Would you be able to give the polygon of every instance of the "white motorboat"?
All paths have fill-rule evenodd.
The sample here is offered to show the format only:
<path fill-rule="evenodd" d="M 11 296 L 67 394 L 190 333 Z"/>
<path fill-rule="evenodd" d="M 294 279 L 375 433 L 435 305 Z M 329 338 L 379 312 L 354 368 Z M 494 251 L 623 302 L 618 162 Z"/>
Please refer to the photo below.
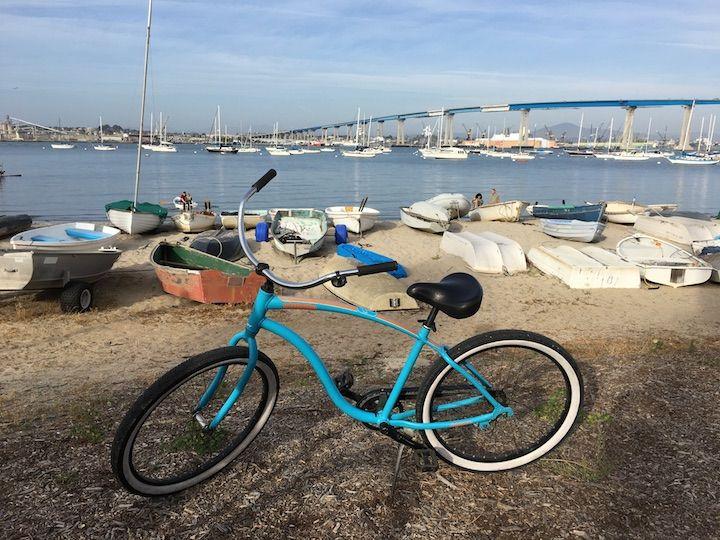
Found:
<path fill-rule="evenodd" d="M 617 288 L 639 288 L 641 284 L 640 272 L 637 266 L 622 259 L 612 252 L 593 246 L 589 246 L 578 249 L 565 245 L 554 246 L 546 245 L 541 245 L 530 249 L 527 256 L 529 261 L 543 273 L 557 277 L 572 289 Z"/>
<path fill-rule="evenodd" d="M 115 201 L 105 205 L 105 209 L 109 220 L 116 227 L 130 234 L 149 232 L 158 228 L 167 215 L 167 210 L 158 205 L 149 203 L 138 203 L 139 188 L 141 175 L 142 138 L 144 123 L 146 94 L 152 12 L 152 0 L 148 0 L 148 7 L 144 59 L 144 72 L 141 99 L 139 131 L 136 159 L 135 181 L 133 201 L 125 200 Z"/>
<path fill-rule="evenodd" d="M 217 214 L 210 211 L 199 212 L 190 210 L 185 210 L 171 217 L 178 230 L 191 233 L 207 231 L 213 228 L 216 222 Z"/>
<path fill-rule="evenodd" d="M 443 147 L 439 148 L 423 148 L 419 150 L 421 156 L 425 159 L 461 160 L 467 159 L 469 154 L 467 150 L 456 147 Z"/>
<path fill-rule="evenodd" d="M 471 206 L 471 202 L 461 193 L 443 193 L 427 199 L 427 202 L 442 207 L 449 213 L 452 218 L 457 218 L 466 216 L 470 210 Z"/>
<path fill-rule="evenodd" d="M 526 162 L 535 159 L 535 155 L 534 155 L 527 153 L 520 152 L 516 153 L 511 153 L 510 156 L 511 160 L 515 162 Z"/>
<path fill-rule="evenodd" d="M 264 221 L 268 215 L 268 210 L 254 210 L 246 209 L 244 212 L 244 224 L 246 228 L 255 228 L 259 222 Z M 221 212 L 221 222 L 223 227 L 227 229 L 238 229 L 238 211 L 233 212 Z"/>
<path fill-rule="evenodd" d="M 444 208 L 423 201 L 414 203 L 409 207 L 401 207 L 401 221 L 406 225 L 412 228 L 437 234 L 447 231 L 450 226 L 450 215 Z"/>
<path fill-rule="evenodd" d="M 487 273 L 506 273 L 511 274 L 527 270 L 524 253 L 520 245 L 508 238 L 489 232 L 478 234 L 467 232 L 454 233 L 447 231 L 443 235 L 439 248 L 447 253 L 461 257 L 472 270 Z"/>
<path fill-rule="evenodd" d="M 95 251 L 102 247 L 114 247 L 117 237 L 121 231 L 116 228 L 94 223 L 84 222 L 72 222 L 33 229 L 18 233 L 10 239 L 13 249 L 31 249 L 37 251 Z"/>
<path fill-rule="evenodd" d="M 472 210 L 467 214 L 471 221 L 492 221 L 515 222 L 519 221 L 523 210 L 528 207 L 528 202 L 516 201 L 510 201 L 492 204 L 486 204 Z"/>
<path fill-rule="evenodd" d="M 664 216 L 655 215 L 651 216 L 639 216 L 636 221 L 634 227 L 640 233 L 677 243 L 691 246 L 696 243 L 706 243 L 714 240 L 720 236 L 720 223 L 716 221 L 697 219 L 679 216 Z"/>
<path fill-rule="evenodd" d="M 674 245 L 654 237 L 639 234 L 622 239 L 617 245 L 616 250 L 620 257 L 638 266 L 643 277 L 647 280 L 656 283 L 676 287 L 700 284 L 709 280 L 713 272 L 712 266 L 694 255 Z"/>
<path fill-rule="evenodd" d="M 278 209 L 273 217 L 271 228 L 273 246 L 278 250 L 293 256 L 295 260 L 318 250 L 323 244 L 327 230 L 327 217 L 324 212 L 314 209 Z"/>
<path fill-rule="evenodd" d="M 360 234 L 371 229 L 379 218 L 380 212 L 375 209 L 362 206 L 334 206 L 325 209 L 325 213 L 330 220 L 332 220 L 334 226 L 342 225 L 346 226 L 348 231 L 356 234 Z"/>
<path fill-rule="evenodd" d="M 292 154 L 287 149 L 283 147 L 273 146 L 265 147 L 266 152 L 271 156 L 288 156 Z"/>
<path fill-rule="evenodd" d="M 76 146 L 74 144 L 64 143 L 51 143 L 51 148 L 54 149 L 58 149 L 63 150 L 72 149 Z"/>
<path fill-rule="evenodd" d="M 599 239 L 606 225 L 600 221 L 594 222 L 589 222 L 577 220 L 547 219 L 539 219 L 539 229 L 546 234 L 553 237 L 582 242 L 593 242 Z"/>

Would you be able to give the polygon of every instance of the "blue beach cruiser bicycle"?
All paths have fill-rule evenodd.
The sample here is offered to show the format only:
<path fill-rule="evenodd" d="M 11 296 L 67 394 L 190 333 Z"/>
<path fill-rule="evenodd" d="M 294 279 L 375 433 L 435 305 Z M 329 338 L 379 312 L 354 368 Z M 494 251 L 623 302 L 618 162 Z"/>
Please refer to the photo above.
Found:
<path fill-rule="evenodd" d="M 505 330 L 476 335 L 448 349 L 430 340 L 439 313 L 458 319 L 470 317 L 479 310 L 484 292 L 475 278 L 465 273 L 452 273 L 436 283 L 414 283 L 406 293 L 431 307 L 418 331 L 407 329 L 364 308 L 346 304 L 274 294 L 276 285 L 286 289 L 308 289 L 329 281 L 342 287 L 349 278 L 395 270 L 397 262 L 369 265 L 332 273 L 307 282 L 296 283 L 281 279 L 255 258 L 245 237 L 243 213 L 246 202 L 277 174 L 271 169 L 247 191 L 239 208 L 239 234 L 246 255 L 266 281 L 259 292 L 244 330 L 232 337 L 228 346 L 194 356 L 164 374 L 139 397 L 118 427 L 112 450 L 112 468 L 123 486 L 133 493 L 149 496 L 168 495 L 196 485 L 224 469 L 249 446 L 269 420 L 280 390 L 277 370 L 270 358 L 258 349 L 257 336 L 263 329 L 289 342 L 307 359 L 332 402 L 345 414 L 407 446 L 436 454 L 440 459 L 465 470 L 486 472 L 503 471 L 523 466 L 547 454 L 567 437 L 576 422 L 583 398 L 582 378 L 574 360 L 561 346 L 546 337 L 525 331 Z M 347 373 L 334 378 L 310 345 L 298 333 L 268 317 L 270 311 L 290 309 L 323 311 L 356 317 L 384 325 L 415 341 L 393 386 L 361 395 L 354 392 L 352 376 Z M 423 348 L 427 347 L 437 355 L 419 387 L 405 386 Z"/>

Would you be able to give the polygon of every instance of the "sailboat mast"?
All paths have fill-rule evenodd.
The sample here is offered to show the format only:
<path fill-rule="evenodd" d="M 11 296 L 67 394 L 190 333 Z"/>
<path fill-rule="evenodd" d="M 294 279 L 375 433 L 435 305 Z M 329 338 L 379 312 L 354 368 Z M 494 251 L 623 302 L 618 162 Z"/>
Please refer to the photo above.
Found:
<path fill-rule="evenodd" d="M 700 153 L 701 149 L 702 138 L 703 136 L 705 119 L 703 115 L 701 122 L 701 126 L 697 147 L 697 153 Z"/>
<path fill-rule="evenodd" d="M 649 120 L 647 133 L 645 147 L 645 153 L 647 153 L 649 144 L 650 131 L 651 131 L 652 118 L 650 116 Z"/>
<path fill-rule="evenodd" d="M 614 121 L 614 117 L 612 117 L 609 132 L 608 144 L 608 148 L 607 152 L 610 153 L 611 151 L 612 136 L 613 132 Z"/>
<path fill-rule="evenodd" d="M 581 138 L 583 126 L 584 118 L 584 111 L 581 115 L 579 130 L 578 136 L 577 149 L 579 150 L 580 148 Z"/>
<path fill-rule="evenodd" d="M 437 149 L 440 150 L 442 146 L 443 129 L 444 109 L 445 108 L 441 108 L 441 112 L 439 120 L 439 126 L 437 144 Z"/>
<path fill-rule="evenodd" d="M 100 115 L 99 119 L 100 125 L 99 124 L 100 132 L 100 141 L 102 145 L 104 143 L 102 125 L 102 118 Z"/>
<path fill-rule="evenodd" d="M 148 0 L 148 14 L 146 32 L 146 38 L 144 60 L 144 69 L 140 117 L 140 124 L 137 150 L 136 167 L 135 184 L 133 202 L 133 211 L 137 206 L 141 166 L 142 144 L 142 135 L 144 127 L 144 119 L 146 95 L 149 52 L 152 15 L 152 0 Z"/>
<path fill-rule="evenodd" d="M 367 144 L 366 144 L 369 148 L 370 144 L 370 140 L 372 127 L 372 114 L 369 119 L 369 124 L 367 132 Z"/>
<path fill-rule="evenodd" d="M 355 138 L 356 147 L 357 147 L 359 143 L 360 123 L 360 109 L 358 106 L 357 122 Z"/>

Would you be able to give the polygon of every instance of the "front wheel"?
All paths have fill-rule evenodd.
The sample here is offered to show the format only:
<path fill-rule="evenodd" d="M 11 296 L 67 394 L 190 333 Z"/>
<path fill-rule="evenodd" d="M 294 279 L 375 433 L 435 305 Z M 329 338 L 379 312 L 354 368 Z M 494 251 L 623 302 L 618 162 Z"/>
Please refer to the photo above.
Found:
<path fill-rule="evenodd" d="M 416 412 L 418 422 L 459 421 L 451 427 L 421 431 L 425 443 L 434 449 L 440 458 L 463 469 L 486 472 L 508 470 L 525 465 L 545 455 L 563 441 L 573 428 L 582 404 L 583 394 L 582 378 L 574 360 L 560 345 L 542 335 L 516 330 L 504 330 L 478 335 L 463 342 L 448 351 L 449 357 L 469 372 L 477 374 L 490 395 L 503 406 L 512 409 L 512 414 L 503 414 L 488 423 L 462 423 L 463 419 L 481 416 L 493 412 L 493 407 L 461 373 L 440 357 L 434 362 L 419 390 Z"/>
<path fill-rule="evenodd" d="M 224 347 L 192 357 L 169 371 L 148 388 L 136 401 L 119 426 L 113 443 L 111 459 L 114 473 L 125 488 L 134 493 L 147 496 L 167 495 L 186 489 L 207 479 L 231 463 L 256 437 L 269 419 L 277 399 L 279 387 L 277 370 L 269 358 L 258 351 L 258 360 L 251 372 L 247 373 L 249 356 L 247 347 Z M 209 429 L 211 422 L 241 380 L 247 380 L 239 396 L 222 421 L 213 429 Z"/>

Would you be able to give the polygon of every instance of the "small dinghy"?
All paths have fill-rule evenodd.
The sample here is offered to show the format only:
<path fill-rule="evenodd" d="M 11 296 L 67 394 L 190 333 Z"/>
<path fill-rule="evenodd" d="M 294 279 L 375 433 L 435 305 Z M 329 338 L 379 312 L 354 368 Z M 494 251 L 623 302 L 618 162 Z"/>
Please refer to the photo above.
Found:
<path fill-rule="evenodd" d="M 171 217 L 177 229 L 182 232 L 193 233 L 206 231 L 213 228 L 215 224 L 217 216 L 214 212 L 208 211 L 199 212 L 190 210 L 186 211 L 183 211 Z"/>
<path fill-rule="evenodd" d="M 176 209 L 181 210 L 185 210 L 189 208 L 193 209 L 197 207 L 197 202 L 193 201 L 189 203 L 188 202 L 184 202 L 180 196 L 173 197 L 173 204 Z"/>
<path fill-rule="evenodd" d="M 449 213 L 442 207 L 424 201 L 414 203 L 409 207 L 401 207 L 401 221 L 409 227 L 423 231 L 437 234 L 445 232 L 449 229 L 451 219 Z"/>
<path fill-rule="evenodd" d="M 622 259 L 612 252 L 593 246 L 589 246 L 578 249 L 565 245 L 555 246 L 541 245 L 530 250 L 527 256 L 531 263 L 545 274 L 557 277 L 572 289 L 617 288 L 640 288 L 640 272 L 637 266 Z"/>
<path fill-rule="evenodd" d="M 319 250 L 323 243 L 327 232 L 327 218 L 324 212 L 314 209 L 278 209 L 275 214 L 271 226 L 272 242 L 274 247 L 280 251 L 291 255 L 295 260 Z"/>
<path fill-rule="evenodd" d="M 332 222 L 334 226 L 341 225 L 345 225 L 349 231 L 355 234 L 360 234 L 369 230 L 374 226 L 379 217 L 380 213 L 378 210 L 366 207 L 362 202 L 360 206 L 337 206 L 325 208 L 325 212 L 327 216 Z"/>
<path fill-rule="evenodd" d="M 397 262 L 392 259 L 381 254 L 350 244 L 341 244 L 337 246 L 336 252 L 340 257 L 352 258 L 360 262 L 365 265 L 377 264 L 387 262 Z M 397 269 L 386 273 L 398 279 L 406 277 L 408 274 L 406 269 L 398 263 Z"/>
<path fill-rule="evenodd" d="M 330 282 L 323 283 L 325 287 L 337 297 L 353 305 L 374 311 L 388 311 L 414 309 L 419 309 L 416 301 L 406 294 L 407 285 L 402 280 L 396 279 L 385 273 L 364 276 L 362 279 L 348 279 L 345 285 L 341 287 L 336 287 Z M 359 262 L 339 256 L 334 256 L 328 260 L 321 273 L 325 274 L 359 266 Z"/>
<path fill-rule="evenodd" d="M 524 254 L 520 245 L 508 238 L 489 232 L 478 234 L 467 232 L 454 233 L 450 232 L 444 232 L 439 248 L 447 253 L 461 257 L 472 270 L 485 273 L 506 273 L 511 274 L 527 270 Z"/>
<path fill-rule="evenodd" d="M 107 274 L 122 252 L 115 249 L 100 249 L 92 251 L 62 251 L 26 250 L 0 251 L 0 291 L 33 291 L 51 289 L 63 289 L 59 299 L 63 312 L 84 312 L 91 308 L 93 303 L 93 284 Z"/>
<path fill-rule="evenodd" d="M 701 284 L 709 280 L 713 272 L 713 267 L 709 264 L 688 252 L 674 245 L 659 239 L 639 234 L 621 240 L 617 245 L 616 251 L 620 257 L 638 266 L 643 277 L 647 280 L 656 283 L 676 287 Z"/>
<path fill-rule="evenodd" d="M 720 236 L 720 223 L 714 221 L 677 216 L 639 216 L 634 227 L 640 233 L 685 245 L 692 245 L 698 242 L 710 242 Z"/>
<path fill-rule="evenodd" d="M 651 211 L 657 212 L 672 211 L 677 210 L 677 204 L 659 204 L 645 205 L 637 203 L 634 201 L 630 202 L 618 201 L 611 201 L 606 203 L 605 216 L 609 222 L 627 225 L 633 225 L 639 216 L 644 215 Z"/>
<path fill-rule="evenodd" d="M 222 259 L 230 261 L 235 261 L 243 256 L 243 252 L 238 233 L 235 231 L 223 229 L 202 232 L 191 242 L 190 247 L 197 250 Z"/>
<path fill-rule="evenodd" d="M 528 203 L 521 201 L 509 201 L 501 203 L 486 204 L 472 210 L 467 214 L 471 221 L 491 221 L 514 222 L 519 221 L 522 211 L 528 207 Z"/>
<path fill-rule="evenodd" d="M 470 210 L 471 204 L 469 200 L 461 193 L 444 193 L 435 196 L 427 200 L 426 202 L 439 206 L 445 209 L 453 219 L 466 216 Z"/>
<path fill-rule="evenodd" d="M 570 205 L 566 204 L 554 206 L 544 205 L 532 205 L 527 207 L 527 211 L 536 218 L 574 220 L 592 222 L 597 222 L 602 218 L 605 208 L 605 203 L 600 204 Z"/>
<path fill-rule="evenodd" d="M 28 229 L 32 224 L 32 220 L 31 216 L 23 214 L 18 215 L 0 215 L 0 238 L 7 237 Z"/>
<path fill-rule="evenodd" d="M 256 274 L 251 267 L 217 258 L 189 247 L 160 241 L 151 254 L 151 262 L 164 291 L 169 294 L 203 303 L 236 304 L 250 305 L 254 300 L 260 287 L 264 281 L 263 277 Z"/>
<path fill-rule="evenodd" d="M 593 242 L 599 239 L 606 225 L 599 221 L 595 222 L 591 222 L 576 220 L 552 219 L 539 219 L 539 229 L 546 234 L 553 237 L 558 238 L 581 242 Z"/>
<path fill-rule="evenodd" d="M 246 209 L 244 212 L 244 224 L 247 229 L 255 228 L 259 222 L 264 221 L 268 214 L 268 210 L 252 210 Z M 238 229 L 238 212 L 229 212 L 223 211 L 220 216 L 222 225 L 225 229 Z"/>
<path fill-rule="evenodd" d="M 37 251 L 95 251 L 102 247 L 113 247 L 121 231 L 116 228 L 94 223 L 82 222 L 74 222 L 43 227 L 26 231 L 13 236 L 10 241 L 14 249 L 31 249 Z"/>

